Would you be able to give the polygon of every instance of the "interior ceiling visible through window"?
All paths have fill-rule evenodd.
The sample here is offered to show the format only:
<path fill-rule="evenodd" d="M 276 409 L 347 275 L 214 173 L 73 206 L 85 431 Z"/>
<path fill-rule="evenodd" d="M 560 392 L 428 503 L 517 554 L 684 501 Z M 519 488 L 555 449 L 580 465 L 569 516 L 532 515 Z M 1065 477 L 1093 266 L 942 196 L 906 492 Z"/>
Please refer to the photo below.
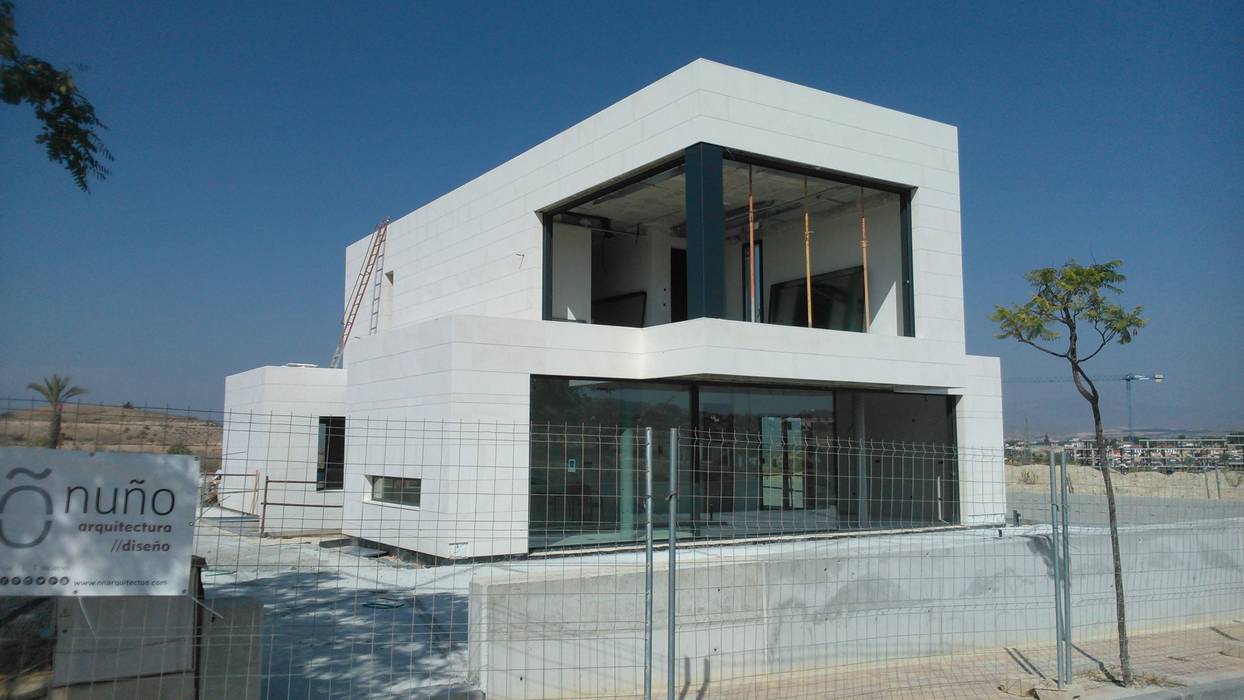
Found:
<path fill-rule="evenodd" d="M 817 219 L 859 206 L 861 188 L 857 185 L 810 177 L 805 179 L 803 175 L 761 166 L 750 166 L 754 216 L 762 230 L 766 222 L 787 222 L 801 219 L 806 205 L 815 227 Z M 723 169 L 723 197 L 725 208 L 725 230 L 728 239 L 736 239 L 746 235 L 748 220 L 749 164 L 726 160 Z M 894 195 L 870 188 L 863 188 L 864 204 L 869 207 L 879 198 Z"/>
<path fill-rule="evenodd" d="M 685 167 L 680 165 L 641 181 L 607 193 L 574 209 L 573 214 L 608 219 L 610 231 L 633 233 L 640 232 L 642 228 L 667 227 L 677 235 L 683 235 L 685 224 Z M 782 223 L 801 219 L 806 201 L 809 213 L 814 220 L 859 206 L 861 188 L 857 185 L 810 177 L 806 181 L 807 193 L 805 201 L 805 179 L 803 175 L 762 166 L 751 166 L 751 190 L 753 194 L 755 218 L 762 229 L 767 222 Z M 748 213 L 748 164 L 727 160 L 723 164 L 723 199 L 725 207 L 725 227 L 727 239 L 737 239 L 746 232 Z M 863 188 L 864 205 L 869 206 L 893 194 L 870 188 Z"/>
<path fill-rule="evenodd" d="M 659 173 L 644 180 L 604 194 L 592 201 L 576 207 L 572 213 L 609 219 L 611 229 L 633 233 L 637 226 L 673 228 L 685 224 L 685 177 L 684 166 L 679 165 L 669 170 Z"/>

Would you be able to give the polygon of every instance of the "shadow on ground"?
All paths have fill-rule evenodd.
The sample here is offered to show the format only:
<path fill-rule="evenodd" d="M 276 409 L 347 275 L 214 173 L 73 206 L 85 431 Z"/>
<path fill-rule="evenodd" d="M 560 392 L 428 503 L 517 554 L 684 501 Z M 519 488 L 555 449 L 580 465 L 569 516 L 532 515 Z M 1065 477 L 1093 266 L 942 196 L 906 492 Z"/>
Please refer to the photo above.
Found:
<path fill-rule="evenodd" d="M 269 698 L 309 697 L 320 698 L 373 697 L 444 697 L 447 690 L 465 688 L 466 651 L 468 612 L 466 596 L 443 591 L 404 589 L 357 589 L 335 573 L 291 572 L 249 581 L 212 586 L 208 597 L 249 596 L 264 602 L 262 696 Z"/>

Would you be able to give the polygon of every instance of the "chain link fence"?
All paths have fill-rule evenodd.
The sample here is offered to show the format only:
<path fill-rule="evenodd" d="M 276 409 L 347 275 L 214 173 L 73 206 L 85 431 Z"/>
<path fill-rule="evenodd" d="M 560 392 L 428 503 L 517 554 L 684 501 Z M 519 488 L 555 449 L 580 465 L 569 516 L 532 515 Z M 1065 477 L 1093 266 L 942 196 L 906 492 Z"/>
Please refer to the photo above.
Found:
<path fill-rule="evenodd" d="M 761 420 L 758 431 L 731 432 L 650 426 L 515 425 L 349 416 L 273 415 L 71 404 L 63 407 L 61 450 L 194 454 L 203 470 L 195 528 L 194 595 L 181 598 L 0 598 L 0 697 L 475 698 L 719 698 L 996 697 L 1000 687 L 1109 684 L 1119 673 L 1111 545 L 1100 469 L 1061 464 L 1005 464 L 1000 449 L 842 439 L 830 426 L 788 417 Z M 1244 636 L 1244 473 L 1210 467 L 1195 473 L 1115 472 L 1118 528 L 1133 666 L 1141 683 L 1174 684 L 1190 674 L 1244 671 L 1240 658 L 1221 653 Z M 46 449 L 50 409 L 11 399 L 0 417 L 0 445 Z"/>

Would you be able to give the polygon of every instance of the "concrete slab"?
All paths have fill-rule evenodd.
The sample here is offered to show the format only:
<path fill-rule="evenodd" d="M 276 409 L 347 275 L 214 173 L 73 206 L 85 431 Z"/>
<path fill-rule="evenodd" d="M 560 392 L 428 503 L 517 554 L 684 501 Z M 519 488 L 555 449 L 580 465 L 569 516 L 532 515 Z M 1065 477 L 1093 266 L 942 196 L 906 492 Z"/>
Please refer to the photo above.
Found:
<path fill-rule="evenodd" d="M 262 650 L 263 646 L 263 603 L 255 598 L 237 597 L 233 598 L 210 598 L 205 603 L 207 610 L 201 610 L 201 641 L 199 666 L 201 698 L 228 698 L 232 700 L 259 700 L 263 686 Z"/>
<path fill-rule="evenodd" d="M 58 598 L 56 604 L 57 637 L 53 663 L 53 685 L 58 687 L 84 683 L 105 684 L 115 679 L 192 671 L 196 606 L 190 597 L 167 597 L 120 596 L 91 598 Z"/>

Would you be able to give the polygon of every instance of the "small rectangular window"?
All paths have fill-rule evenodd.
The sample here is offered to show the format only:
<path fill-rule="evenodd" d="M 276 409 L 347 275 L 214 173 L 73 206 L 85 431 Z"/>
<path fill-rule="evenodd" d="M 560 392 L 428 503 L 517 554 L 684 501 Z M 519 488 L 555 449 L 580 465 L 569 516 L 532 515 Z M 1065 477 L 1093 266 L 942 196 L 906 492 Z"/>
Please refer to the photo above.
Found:
<path fill-rule="evenodd" d="M 324 416 L 319 418 L 318 451 L 316 479 L 316 490 L 342 490 L 344 481 L 345 418 L 336 416 Z"/>
<path fill-rule="evenodd" d="M 421 494 L 421 479 L 380 476 L 369 476 L 367 478 L 370 484 L 371 492 L 371 500 L 375 501 L 416 507 L 420 506 Z"/>

